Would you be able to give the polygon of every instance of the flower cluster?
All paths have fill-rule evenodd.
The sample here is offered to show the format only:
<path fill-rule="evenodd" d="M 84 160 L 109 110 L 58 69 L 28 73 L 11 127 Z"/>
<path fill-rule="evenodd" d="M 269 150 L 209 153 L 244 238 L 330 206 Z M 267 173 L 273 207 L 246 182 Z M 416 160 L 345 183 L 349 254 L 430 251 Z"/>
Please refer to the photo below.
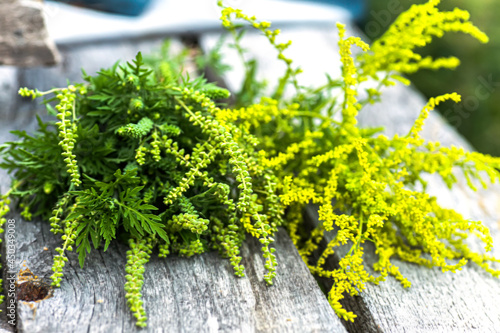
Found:
<path fill-rule="evenodd" d="M 283 95 L 288 81 L 291 81 L 297 93 L 301 90 L 296 77 L 303 71 L 299 68 L 293 68 L 292 65 L 293 60 L 285 55 L 284 51 L 291 45 L 292 41 L 288 41 L 284 43 L 278 43 L 276 39 L 280 33 L 280 29 L 271 29 L 271 23 L 266 21 L 258 21 L 255 16 L 248 16 L 240 10 L 229 7 L 223 5 L 223 1 L 219 0 L 218 4 L 221 9 L 221 17 L 222 25 L 231 32 L 234 38 L 234 46 L 242 59 L 244 59 L 244 51 L 240 44 L 241 34 L 237 32 L 238 26 L 234 23 L 234 19 L 245 21 L 257 30 L 261 31 L 278 53 L 277 57 L 280 61 L 284 62 L 286 66 L 286 70 L 279 83 L 273 96 L 273 98 L 280 99 Z M 246 81 L 251 81 L 256 79 L 253 75 L 255 71 L 252 62 L 245 62 L 246 72 L 247 77 Z M 239 95 L 243 93 L 243 88 Z"/>
<path fill-rule="evenodd" d="M 63 244 L 62 248 L 58 247 L 54 250 L 60 254 L 54 256 L 54 260 L 52 270 L 54 272 L 51 277 L 52 281 L 52 285 L 59 287 L 62 280 L 63 273 L 62 272 L 66 262 L 69 260 L 65 255 L 65 251 L 73 251 L 72 247 L 75 243 L 77 236 L 76 230 L 79 224 L 79 218 L 72 220 L 68 219 L 67 218 L 65 222 L 64 233 L 62 236 Z M 57 219 L 57 211 L 55 216 Z M 75 208 L 76 204 L 72 207 Z"/>
<path fill-rule="evenodd" d="M 472 25 L 466 12 L 459 10 L 448 13 L 439 12 L 436 6 L 439 1 L 431 1 L 423 5 L 415 5 L 400 17 L 384 36 L 370 47 L 358 38 L 345 38 L 345 27 L 339 23 L 339 46 L 342 65 L 342 80 L 322 89 L 341 87 L 344 94 L 343 102 L 330 105 L 331 113 L 339 112 L 343 115 L 340 123 L 324 117 L 322 95 L 307 96 L 305 92 L 288 102 L 263 98 L 260 103 L 235 110 L 224 110 L 217 115 L 219 119 L 236 123 L 240 131 L 252 134 L 257 145 L 260 163 L 280 179 L 277 189 L 281 203 L 287 208 L 284 221 L 291 237 L 311 271 L 319 276 L 330 278 L 334 283 L 328 294 L 329 301 L 336 313 L 346 320 L 354 320 L 355 314 L 344 309 L 340 303 L 345 294 L 355 295 L 364 290 L 366 282 L 378 283 L 391 275 L 408 288 L 411 284 L 390 260 L 395 257 L 429 267 L 439 267 L 444 271 L 454 271 L 461 268 L 467 261 L 472 261 L 497 277 L 500 272 L 489 265 L 498 260 L 486 254 L 474 253 L 466 245 L 468 236 L 474 235 L 484 242 L 485 251 L 491 250 L 492 240 L 487 228 L 480 222 L 467 220 L 454 211 L 440 207 L 434 198 L 423 192 L 411 190 L 419 186 L 426 187 L 421 174 L 439 174 L 450 187 L 456 182 L 455 169 L 462 169 L 471 187 L 475 189 L 472 179 L 479 179 L 485 187 L 484 174 L 493 182 L 499 181 L 499 158 L 468 152 L 454 147 L 446 148 L 435 142 L 425 142 L 419 135 L 425 120 L 432 109 L 445 100 L 460 101 L 460 96 L 455 93 L 432 98 L 422 111 L 409 133 L 403 137 L 388 138 L 371 129 L 361 130 L 356 125 L 356 117 L 364 103 L 376 101 L 380 93 L 377 89 L 371 89 L 367 100 L 359 102 L 356 97 L 359 83 L 371 77 L 380 82 L 379 86 L 391 84 L 386 77 L 379 79 L 378 74 L 410 73 L 421 68 L 455 67 L 457 63 L 455 59 L 423 59 L 412 50 L 430 42 L 434 36 L 440 37 L 446 31 L 459 31 L 469 34 L 483 42 L 487 40 L 484 34 Z M 365 242 L 374 243 L 379 260 L 373 267 L 380 274 L 376 277 L 367 272 L 363 259 Z M 304 227 L 303 212 L 310 203 L 318 205 L 319 225 L 311 231 Z M 334 270 L 326 266 L 326 259 L 346 246 L 348 250 Z M 223 22 L 231 19 L 230 14 L 234 14 L 236 19 L 252 20 L 237 11 L 226 9 L 223 13 Z M 357 58 L 351 55 L 351 45 L 358 45 L 363 51 Z M 320 256 L 315 262 L 311 259 L 314 251 L 320 251 Z M 393 78 L 407 83 L 406 78 L 392 74 Z M 329 242 L 326 247 L 320 248 L 322 238 Z M 235 26 L 232 22 L 224 22 L 230 30 Z"/>
<path fill-rule="evenodd" d="M 370 77 L 375 77 L 381 72 L 413 73 L 421 69 L 433 69 L 445 68 L 454 69 L 460 64 L 457 57 L 446 57 L 435 59 L 423 57 L 414 50 L 423 47 L 431 42 L 435 38 L 440 38 L 447 32 L 461 32 L 469 35 L 483 43 L 488 42 L 488 37 L 469 21 L 469 12 L 457 8 L 449 12 L 441 12 L 437 7 L 441 0 L 431 0 L 424 4 L 412 5 L 410 9 L 400 15 L 384 34 L 371 45 L 371 52 L 362 54 L 360 58 L 361 80 Z M 409 83 L 407 79 L 403 79 L 404 83 Z M 398 76 L 394 79 L 402 78 Z"/>
<path fill-rule="evenodd" d="M 143 238 L 145 239 L 138 240 L 130 239 L 129 242 L 130 250 L 127 251 L 127 264 L 125 270 L 127 274 L 125 277 L 127 281 L 125 284 L 126 299 L 134 316 L 137 320 L 137 326 L 142 327 L 147 327 L 147 319 L 146 314 L 141 297 L 142 296 L 141 292 L 144 282 L 145 265 L 149 260 L 152 250 L 153 244 L 152 246 L 153 240 L 150 238 Z"/>
<path fill-rule="evenodd" d="M 337 27 L 339 30 L 339 47 L 342 65 L 342 75 L 345 88 L 344 104 L 342 109 L 343 125 L 349 131 L 356 123 L 356 116 L 361 106 L 357 103 L 356 97 L 357 93 L 356 86 L 358 82 L 356 78 L 357 72 L 352 56 L 351 47 L 352 45 L 356 45 L 366 52 L 369 48 L 368 44 L 364 43 L 359 37 L 350 37 L 345 40 L 345 26 L 339 23 L 338 22 Z"/>

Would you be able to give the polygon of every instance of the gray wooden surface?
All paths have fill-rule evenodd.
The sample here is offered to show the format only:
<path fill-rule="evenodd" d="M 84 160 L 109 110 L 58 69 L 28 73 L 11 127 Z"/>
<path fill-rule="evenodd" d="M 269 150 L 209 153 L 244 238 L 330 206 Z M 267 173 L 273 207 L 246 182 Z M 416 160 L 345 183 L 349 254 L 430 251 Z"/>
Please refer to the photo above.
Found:
<path fill-rule="evenodd" d="M 395 260 L 401 271 L 412 283 L 411 289 L 403 289 L 398 282 L 391 278 L 377 286 L 369 284 L 366 293 L 346 299 L 345 306 L 359 316 L 354 323 L 344 322 L 349 332 L 500 332 L 500 281 L 472 265 L 467 265 L 463 270 L 456 273 L 443 273 L 437 269 L 429 269 Z M 340 75 L 340 67 L 337 43 L 338 39 L 336 30 L 332 25 L 332 29 L 289 29 L 281 35 L 283 41 L 294 40 L 286 56 L 294 59 L 294 64 L 302 67 L 305 71 L 300 77 L 300 82 L 305 85 L 319 86 L 325 79 L 325 70 L 334 78 Z M 494 253 L 499 257 L 500 237 L 500 189 L 497 184 L 488 190 L 472 191 L 467 188 L 465 180 L 459 176 L 457 185 L 451 192 L 438 177 L 429 177 L 429 192 L 437 197 L 440 204 L 455 209 L 468 218 L 482 220 L 490 227 L 496 247 Z M 369 106 L 361 111 L 358 122 L 362 126 L 384 126 L 386 135 L 406 134 L 426 102 L 420 94 L 411 88 L 400 85 L 383 90 L 382 103 Z M 249 50 L 250 57 L 254 57 L 261 65 L 257 77 L 268 79 L 270 92 L 285 68 L 276 61 L 276 53 L 262 36 L 248 32 L 243 40 L 243 46 Z M 446 146 L 455 145 L 471 148 L 436 112 L 432 112 L 422 132 L 423 137 L 430 140 L 439 140 Z M 231 90 L 237 90 L 242 81 L 244 72 L 239 59 L 232 49 L 225 49 L 225 61 L 234 67 L 234 71 L 223 79 Z M 211 34 L 201 38 L 201 45 L 206 50 L 211 49 L 219 36 Z M 369 268 L 376 258 L 373 249 L 367 248 L 365 262 Z M 308 213 L 308 219 L 312 225 L 317 224 L 317 214 L 312 208 Z M 333 255 L 329 263 L 331 268 L 336 268 L 340 257 Z M 348 26 L 348 35 L 360 33 Z M 336 255 L 344 255 L 348 249 L 340 249 Z M 478 244 L 472 244 L 476 249 Z"/>
<path fill-rule="evenodd" d="M 274 286 L 268 287 L 263 280 L 264 270 L 259 243 L 249 239 L 243 246 L 242 253 L 247 278 L 235 278 L 228 260 L 222 259 L 214 252 L 190 258 L 171 257 L 159 260 L 154 254 L 146 269 L 143 293 L 148 319 L 148 328 L 140 331 L 149 332 L 346 332 L 344 327 L 329 305 L 314 279 L 310 274 L 287 235 L 282 230 L 276 240 L 278 271 Z M 136 332 L 133 318 L 126 305 L 124 295 L 126 246 L 114 243 L 106 252 L 93 251 L 88 258 L 84 269 L 80 269 L 76 254 L 69 254 L 69 261 L 64 270 L 65 275 L 60 289 L 54 290 L 54 297 L 37 303 L 19 301 L 17 330 L 23 332 Z M 0 143 L 13 139 L 8 129 L 20 129 L 33 130 L 33 114 L 44 109 L 34 103 L 14 97 L 18 86 L 36 87 L 41 90 L 65 84 L 66 80 L 78 80 L 81 66 L 89 73 L 110 65 L 120 58 L 127 60 L 133 58 L 138 50 L 147 52 L 160 44 L 160 40 L 142 42 L 106 44 L 75 48 L 60 48 L 64 60 L 58 67 L 16 70 L 3 68 L 1 80 L 3 85 L 10 88 L 11 93 L 0 96 L 7 102 L 0 112 Z M 25 222 L 15 213 L 10 217 L 16 219 L 17 250 L 16 259 L 19 268 L 24 260 L 33 273 L 47 279 L 50 275 L 54 249 L 62 241 L 50 233 L 48 224 L 40 221 Z M 5 191 L 8 186 L 8 177 L 0 169 L 0 190 Z"/>
<path fill-rule="evenodd" d="M 43 14 L 43 6 L 40 1 L 28 0 L 0 0 L 0 64 L 20 66 L 34 66 L 53 65 L 60 59 L 57 50 L 53 41 L 48 38 L 47 30 Z"/>
<path fill-rule="evenodd" d="M 17 329 L 21 332 L 241 332 L 345 332 L 344 328 L 327 303 L 316 283 L 303 263 L 285 232 L 281 231 L 277 238 L 276 245 L 280 270 L 274 286 L 268 287 L 262 279 L 265 272 L 260 252 L 260 243 L 252 240 L 245 243 L 242 249 L 247 278 L 235 278 L 229 261 L 220 258 L 217 253 L 213 252 L 190 258 L 180 258 L 174 255 L 162 260 L 154 255 L 146 267 L 143 295 L 148 316 L 148 329 L 137 329 L 134 320 L 127 307 L 123 288 L 127 246 L 115 243 L 105 252 L 93 251 L 87 259 L 85 269 L 80 269 L 76 254 L 69 254 L 69 263 L 64 270 L 64 279 L 60 289 L 54 290 L 54 297 L 37 303 L 20 301 L 18 305 L 19 321 Z M 25 261 L 34 274 L 48 278 L 51 273 L 53 249 L 60 244 L 60 239 L 50 233 L 48 224 L 40 221 L 26 222 L 16 216 L 17 258 L 19 262 Z"/>

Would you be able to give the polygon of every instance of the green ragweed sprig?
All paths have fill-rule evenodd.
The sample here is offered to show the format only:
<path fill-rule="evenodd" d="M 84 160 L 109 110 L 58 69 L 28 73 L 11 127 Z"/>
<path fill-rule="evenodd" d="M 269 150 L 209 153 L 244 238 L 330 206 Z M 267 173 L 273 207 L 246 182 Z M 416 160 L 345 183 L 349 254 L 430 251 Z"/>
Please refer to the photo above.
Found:
<path fill-rule="evenodd" d="M 147 318 L 142 299 L 142 288 L 144 284 L 144 278 L 145 266 L 149 260 L 153 246 L 153 240 L 148 238 L 137 240 L 131 238 L 129 241 L 130 250 L 127 251 L 127 263 L 125 269 L 127 282 L 125 283 L 126 299 L 133 314 L 136 319 L 137 326 L 142 327 L 147 327 Z"/>
<path fill-rule="evenodd" d="M 160 144 L 161 144 L 158 132 L 156 128 L 151 136 L 152 140 L 150 144 L 151 145 L 151 149 L 149 152 L 152 156 L 154 161 L 158 163 L 161 159 L 161 155 Z"/>
<path fill-rule="evenodd" d="M 249 229 L 250 223 L 243 222 L 243 226 L 250 232 L 254 231 L 253 235 L 258 238 L 262 245 L 263 256 L 266 260 L 264 267 L 269 271 L 265 274 L 264 278 L 268 284 L 272 284 L 272 281 L 275 276 L 275 268 L 277 264 L 274 252 L 270 245 L 274 240 L 273 236 L 277 229 L 270 226 L 270 220 L 259 212 L 258 205 L 255 201 L 256 196 L 254 195 L 251 172 L 252 171 L 258 174 L 263 174 L 263 170 L 258 165 L 255 159 L 252 164 L 252 159 L 234 138 L 233 131 L 237 131 L 234 125 L 227 123 L 220 124 L 213 116 L 218 114 L 222 111 L 205 94 L 186 89 L 182 92 L 186 100 L 193 102 L 202 107 L 207 109 L 208 114 L 204 115 L 199 111 L 192 110 L 182 101 L 177 99 L 180 105 L 185 111 L 189 121 L 201 128 L 201 131 L 213 138 L 215 147 L 220 147 L 220 153 L 227 156 L 229 164 L 235 174 L 235 179 L 238 183 L 239 196 L 236 205 L 227 206 L 229 210 L 236 210 L 242 213 L 244 218 L 251 217 L 255 222 L 256 229 Z M 178 188 L 171 192 L 170 196 L 174 196 L 189 186 L 189 178 L 183 178 L 187 180 Z M 206 160 L 197 160 L 197 167 L 204 166 Z M 274 195 L 265 190 L 267 196 Z M 210 155 L 206 155 L 206 159 L 210 158 Z M 171 200 L 168 196 L 165 200 Z M 239 266 L 235 265 L 239 271 Z"/>
<path fill-rule="evenodd" d="M 71 177 L 71 181 L 74 186 L 79 186 L 81 183 L 76 157 L 73 153 L 74 146 L 77 138 L 75 120 L 76 122 L 75 103 L 76 94 L 78 93 L 82 95 L 86 94 L 86 88 L 82 85 L 69 85 L 67 88 L 55 89 L 43 92 L 36 90 L 30 90 L 26 88 L 21 88 L 18 93 L 23 97 L 32 97 L 33 99 L 50 94 L 56 94 L 54 99 L 59 101 L 55 108 L 57 113 L 56 117 L 60 120 L 54 124 L 57 124 L 60 140 L 59 144 L 63 150 L 62 156 L 67 167 L 67 172 Z"/>
<path fill-rule="evenodd" d="M 66 218 L 65 221 L 64 230 L 60 229 L 58 222 L 61 220 L 57 217 L 60 211 L 60 208 L 57 208 L 53 217 L 51 222 L 54 226 L 54 233 L 64 233 L 61 237 L 63 241 L 63 247 L 58 247 L 54 250 L 59 254 L 54 256 L 52 269 L 53 273 L 51 276 L 53 286 L 59 287 L 62 280 L 63 274 L 63 269 L 65 265 L 68 260 L 67 256 L 65 255 L 65 251 L 73 251 L 73 246 L 77 237 L 77 230 L 81 217 L 70 219 Z M 70 214 L 73 213 L 77 205 L 75 203 L 70 209 Z"/>
<path fill-rule="evenodd" d="M 60 144 L 63 150 L 62 155 L 67 166 L 67 170 L 72 179 L 72 184 L 78 187 L 81 183 L 76 159 L 76 155 L 73 154 L 73 150 L 77 137 L 76 130 L 76 126 L 74 123 L 76 117 L 75 114 L 75 95 L 76 87 L 71 85 L 63 89 L 56 96 L 60 103 L 55 107 L 58 112 L 57 117 L 60 121 L 56 123 L 58 127 L 61 140 Z"/>
<path fill-rule="evenodd" d="M 146 162 L 146 152 L 148 152 L 148 150 L 145 146 L 141 146 L 136 149 L 135 159 L 138 165 L 144 165 Z"/>

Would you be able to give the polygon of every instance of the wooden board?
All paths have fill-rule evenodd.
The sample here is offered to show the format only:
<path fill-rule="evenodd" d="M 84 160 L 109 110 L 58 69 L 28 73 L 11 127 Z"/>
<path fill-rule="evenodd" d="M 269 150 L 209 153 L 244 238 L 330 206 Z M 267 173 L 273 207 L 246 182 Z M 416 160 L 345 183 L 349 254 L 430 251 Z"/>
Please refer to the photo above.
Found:
<path fill-rule="evenodd" d="M 64 278 L 61 288 L 54 290 L 54 297 L 38 302 L 18 302 L 18 331 L 25 332 L 151 332 L 161 329 L 170 332 L 300 332 L 304 331 L 331 332 L 345 332 L 344 328 L 327 303 L 323 295 L 284 231 L 278 235 L 276 244 L 279 266 L 279 272 L 274 286 L 268 287 L 262 279 L 264 272 L 259 243 L 252 240 L 245 243 L 242 250 L 247 277 L 243 278 L 235 277 L 228 260 L 221 259 L 218 254 L 213 252 L 190 258 L 172 256 L 164 260 L 154 255 L 146 267 L 143 295 L 148 316 L 148 328 L 144 330 L 138 329 L 125 301 L 123 286 L 125 282 L 125 253 L 128 246 L 114 243 L 106 252 L 94 251 L 89 255 L 84 269 L 80 269 L 76 254 L 69 254 L 69 263 L 64 270 Z M 26 261 L 27 265 L 34 274 L 47 278 L 52 274 L 50 269 L 55 248 L 61 240 L 50 233 L 48 224 L 40 221 L 26 222 L 16 215 L 17 259 L 19 263 Z"/>
<path fill-rule="evenodd" d="M 359 318 L 353 323 L 345 323 L 349 332 L 402 332 L 406 331 L 459 332 L 475 330 L 482 332 L 496 332 L 500 326 L 500 308 L 497 303 L 500 298 L 500 280 L 494 278 L 472 265 L 457 273 L 443 273 L 436 269 L 432 270 L 395 260 L 401 271 L 413 284 L 409 290 L 404 290 L 396 280 L 390 279 L 378 286 L 368 284 L 368 290 L 357 297 L 351 297 L 345 303 L 346 308 L 355 312 Z M 304 68 L 304 73 L 299 78 L 299 82 L 305 85 L 319 86 L 325 79 L 325 70 L 334 78 L 339 77 L 340 71 L 336 29 L 291 29 L 282 31 L 282 41 L 293 40 L 287 56 L 294 60 L 294 64 Z M 499 230 L 500 212 L 500 188 L 494 185 L 490 190 L 475 192 L 468 189 L 462 176 L 452 192 L 438 177 L 429 177 L 429 192 L 438 197 L 438 202 L 444 206 L 455 209 L 467 217 L 484 221 L 491 229 L 496 246 L 495 254 L 500 257 L 500 234 Z M 358 119 L 361 126 L 384 126 L 386 135 L 406 134 L 426 102 L 419 93 L 410 88 L 399 85 L 393 88 L 387 88 L 382 96 L 382 103 L 369 106 L 362 110 Z M 270 92 L 285 69 L 276 59 L 276 51 L 271 48 L 265 38 L 258 34 L 248 32 L 241 45 L 249 51 L 249 58 L 255 58 L 259 63 L 258 77 L 268 79 Z M 432 112 L 421 135 L 428 140 L 439 140 L 446 146 L 454 145 L 470 147 L 437 113 Z M 244 70 L 238 57 L 233 49 L 223 49 L 225 61 L 235 69 L 224 78 L 225 83 L 232 91 L 237 91 L 243 79 Z M 216 44 L 219 35 L 207 34 L 201 40 L 202 47 L 206 52 Z M 365 262 L 368 268 L 377 259 L 372 249 L 367 249 Z M 307 212 L 311 226 L 318 223 L 316 211 L 312 208 Z M 331 268 L 338 267 L 339 256 L 333 256 L 329 263 Z M 348 35 L 361 35 L 353 28 L 348 26 Z M 349 249 L 339 249 L 338 254 L 343 256 Z"/>
<path fill-rule="evenodd" d="M 243 264 L 246 268 L 247 278 L 235 278 L 228 260 L 220 258 L 215 252 L 189 258 L 170 257 L 160 260 L 155 254 L 147 265 L 143 293 L 148 319 L 148 327 L 140 332 L 346 332 L 344 327 L 329 305 L 314 279 L 310 274 L 287 235 L 281 230 L 276 239 L 278 271 L 274 286 L 268 287 L 263 280 L 264 270 L 259 243 L 252 240 L 245 242 L 242 249 Z M 18 303 L 18 330 L 22 332 L 137 332 L 132 315 L 126 305 L 123 288 L 125 281 L 125 254 L 127 246 L 114 243 L 106 252 L 94 251 L 87 257 L 85 269 L 80 269 L 76 254 L 69 254 L 69 261 L 64 270 L 65 275 L 60 289 L 54 290 L 54 297 L 37 303 Z M 145 51 L 159 44 L 159 40 L 151 44 L 142 44 L 96 45 L 87 48 L 61 49 L 65 61 L 57 67 L 48 69 L 23 69 L 16 72 L 16 77 L 8 80 L 31 88 L 48 89 L 65 83 L 67 79 L 78 80 L 80 67 L 85 67 L 89 73 L 116 62 L 117 54 L 127 60 L 134 56 L 138 49 Z M 10 217 L 16 219 L 17 270 L 24 260 L 32 272 L 46 279 L 51 275 L 52 258 L 55 253 L 54 249 L 62 241 L 50 233 L 48 224 L 41 221 L 25 222 L 15 213 Z M 0 143 L 13 139 L 8 129 L 18 128 L 33 130 L 32 116 L 44 108 L 28 100 L 15 99 L 15 106 L 0 116 Z M 8 177 L 0 169 L 0 190 L 6 191 L 8 187 Z"/>
<path fill-rule="evenodd" d="M 0 4 L 0 65 L 31 66 L 41 66 L 54 65 L 60 58 L 54 43 L 48 36 L 43 15 L 43 5 L 40 1 L 26 0 L 22 1 L 18 0 L 3 0 Z"/>

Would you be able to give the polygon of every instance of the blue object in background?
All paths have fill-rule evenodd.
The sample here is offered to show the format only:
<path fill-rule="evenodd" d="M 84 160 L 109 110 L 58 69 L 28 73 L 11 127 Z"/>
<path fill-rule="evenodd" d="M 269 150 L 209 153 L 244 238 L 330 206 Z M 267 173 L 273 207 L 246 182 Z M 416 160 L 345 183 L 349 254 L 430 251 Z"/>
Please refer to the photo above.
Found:
<path fill-rule="evenodd" d="M 132 16 L 136 16 L 140 15 L 151 1 L 149 0 L 55 0 L 57 1 L 77 6 L 91 8 L 97 10 L 118 14 L 123 15 Z"/>
<path fill-rule="evenodd" d="M 334 5 L 342 7 L 348 10 L 352 15 L 354 20 L 358 20 L 362 18 L 365 14 L 365 0 L 305 0 L 305 1 L 322 3 L 325 4 Z"/>
<path fill-rule="evenodd" d="M 152 0 L 54 0 L 57 1 L 69 4 L 117 14 L 132 16 L 136 16 L 140 15 L 151 1 Z M 303 1 L 315 2 L 343 7 L 349 11 L 355 20 L 361 19 L 365 13 L 365 0 L 300 0 Z M 216 1 L 214 0 L 204 0 L 207 1 Z"/>

